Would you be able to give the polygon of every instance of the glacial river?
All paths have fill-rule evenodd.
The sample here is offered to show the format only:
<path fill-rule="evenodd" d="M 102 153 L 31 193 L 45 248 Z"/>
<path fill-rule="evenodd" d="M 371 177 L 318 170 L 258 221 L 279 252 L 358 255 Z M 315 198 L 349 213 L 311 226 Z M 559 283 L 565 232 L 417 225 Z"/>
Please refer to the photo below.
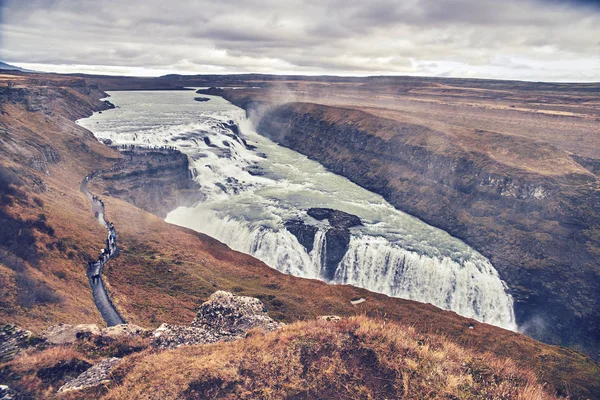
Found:
<path fill-rule="evenodd" d="M 147 146 L 173 146 L 189 156 L 193 174 L 207 200 L 192 207 L 181 207 L 168 214 L 166 221 L 207 234 L 227 244 L 234 249 L 254 256 L 281 272 L 308 278 L 325 279 L 332 283 L 350 284 L 392 296 L 429 303 L 471 318 L 508 329 L 516 330 L 512 299 L 495 269 L 487 259 L 461 241 L 438 229 L 394 208 L 380 196 L 358 186 L 300 154 L 278 145 L 254 132 L 243 110 L 218 97 L 200 95 L 211 99 L 207 102 L 196 102 L 194 91 L 110 92 L 110 99 L 118 108 L 95 114 L 77 122 L 91 131 L 100 139 L 111 139 L 115 144 Z M 324 268 L 325 234 L 330 227 L 327 220 L 317 221 L 305 212 L 314 207 L 336 209 L 359 217 L 364 225 L 351 228 L 349 248 L 338 265 L 332 278 L 325 278 Z M 300 220 L 317 228 L 312 248 L 309 252 L 285 226 L 286 221 Z"/>

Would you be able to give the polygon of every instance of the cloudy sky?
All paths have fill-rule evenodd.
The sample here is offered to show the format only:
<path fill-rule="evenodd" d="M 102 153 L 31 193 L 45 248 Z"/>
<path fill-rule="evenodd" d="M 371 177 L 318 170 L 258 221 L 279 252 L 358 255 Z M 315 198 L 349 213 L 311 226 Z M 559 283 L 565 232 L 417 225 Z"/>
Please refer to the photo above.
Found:
<path fill-rule="evenodd" d="M 422 75 L 558 81 L 600 81 L 600 0 L 205 0 L 201 1 L 169 0 L 0 0 L 0 60 L 28 68 L 47 71 L 142 75 L 160 75 L 168 73 L 236 73 L 240 72 L 355 75 Z"/>

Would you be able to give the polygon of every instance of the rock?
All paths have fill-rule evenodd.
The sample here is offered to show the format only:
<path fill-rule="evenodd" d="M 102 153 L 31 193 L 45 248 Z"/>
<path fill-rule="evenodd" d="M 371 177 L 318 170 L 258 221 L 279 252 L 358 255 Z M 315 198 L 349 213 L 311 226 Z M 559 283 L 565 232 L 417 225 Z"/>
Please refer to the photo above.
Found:
<path fill-rule="evenodd" d="M 332 227 L 325 234 L 325 267 L 322 271 L 321 274 L 323 278 L 329 281 L 333 281 L 337 268 L 347 252 L 349 248 L 351 234 L 348 228 L 342 228 Z"/>
<path fill-rule="evenodd" d="M 17 398 L 17 392 L 11 389 L 10 388 L 9 386 L 5 385 L 0 385 L 0 400 L 12 400 Z"/>
<path fill-rule="evenodd" d="M 68 382 L 60 388 L 58 392 L 61 393 L 77 390 L 92 388 L 109 382 L 108 376 L 113 367 L 119 363 L 122 359 L 114 357 L 106 359 L 88 369 L 76 378 Z"/>
<path fill-rule="evenodd" d="M 334 315 L 326 315 L 324 316 L 318 316 L 317 319 L 319 320 L 331 322 L 338 322 L 342 319 L 340 316 Z"/>
<path fill-rule="evenodd" d="M 206 344 L 215 342 L 222 338 L 213 335 L 204 329 L 195 327 L 174 325 L 167 324 L 163 324 L 153 332 L 152 347 L 159 349 L 164 349 L 175 348 L 184 345 Z"/>
<path fill-rule="evenodd" d="M 307 210 L 307 214 L 312 217 L 318 220 L 322 220 L 327 219 L 332 227 L 341 229 L 345 229 L 356 226 L 363 226 L 360 218 L 354 215 L 338 210 L 326 208 L 311 208 Z"/>
<path fill-rule="evenodd" d="M 43 332 L 42 332 L 41 336 L 46 339 L 48 343 L 60 345 L 63 344 L 67 344 L 75 342 L 82 334 L 89 333 L 100 336 L 101 332 L 96 324 L 82 324 L 76 325 L 64 324 L 60 324 L 55 326 L 50 327 Z"/>
<path fill-rule="evenodd" d="M 354 215 L 343 212 L 338 210 L 326 208 L 309 208 L 306 213 L 311 217 L 320 221 L 327 219 L 329 223 L 329 227 L 325 235 L 325 253 L 324 267 L 321 272 L 322 279 L 333 280 L 335 275 L 335 271 L 349 248 L 350 236 L 350 228 L 363 225 L 360 218 Z M 304 221 L 300 220 L 290 220 L 285 222 L 285 228 L 298 239 L 299 243 L 303 245 L 309 253 L 313 250 L 315 235 L 319 228 Z"/>
<path fill-rule="evenodd" d="M 141 336 L 148 332 L 148 330 L 139 326 L 130 324 L 121 324 L 101 329 L 101 336 L 109 337 L 114 339 L 122 337 L 131 336 Z"/>
<path fill-rule="evenodd" d="M 289 220 L 284 223 L 285 228 L 296 237 L 298 241 L 307 251 L 309 254 L 313 249 L 314 245 L 314 241 L 315 235 L 318 229 L 316 226 L 306 224 L 303 220 Z"/>
<path fill-rule="evenodd" d="M 217 291 L 204 303 L 200 307 L 196 317 L 190 326 L 182 326 L 163 324 L 153 334 L 152 346 L 159 349 L 174 348 L 183 345 L 202 344 L 213 343 L 219 341 L 229 341 L 243 338 L 250 329 L 259 328 L 270 331 L 278 328 L 282 325 L 269 317 L 261 301 L 255 298 L 235 295 L 229 292 Z"/>
<path fill-rule="evenodd" d="M 72 380 L 91 367 L 92 364 L 78 358 L 72 358 L 68 360 L 62 360 L 53 365 L 39 369 L 35 376 L 44 382 L 44 384 L 51 386 L 58 386 Z"/>
<path fill-rule="evenodd" d="M 356 298 L 358 299 L 353 299 L 349 302 L 353 305 L 356 305 L 366 302 L 366 299 L 362 298 Z"/>
<path fill-rule="evenodd" d="M 22 349 L 26 348 L 35 343 L 34 336 L 32 332 L 20 328 L 14 325 L 8 324 L 1 328 L 0 333 L 0 363 L 9 361 L 15 357 Z"/>
<path fill-rule="evenodd" d="M 236 336 L 244 334 L 248 330 L 259 327 L 268 330 L 273 330 L 278 328 L 280 324 L 269 317 L 266 309 L 261 301 L 255 298 L 243 296 L 238 296 L 228 292 L 222 291 L 217 291 L 210 297 L 208 301 L 202 304 L 199 309 L 196 317 L 191 326 L 196 327 L 203 328 L 218 335 L 227 336 L 227 335 Z"/>

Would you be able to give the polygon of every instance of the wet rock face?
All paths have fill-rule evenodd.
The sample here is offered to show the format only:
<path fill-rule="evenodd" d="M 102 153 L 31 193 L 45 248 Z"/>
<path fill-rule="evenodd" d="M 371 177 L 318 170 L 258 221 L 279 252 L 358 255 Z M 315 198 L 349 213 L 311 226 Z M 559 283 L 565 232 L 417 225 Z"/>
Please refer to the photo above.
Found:
<path fill-rule="evenodd" d="M 307 212 L 308 215 L 318 220 L 322 220 L 327 219 L 332 227 L 339 229 L 346 229 L 351 227 L 360 226 L 362 225 L 360 218 L 354 215 L 337 210 L 325 208 L 310 208 Z"/>
<path fill-rule="evenodd" d="M 302 246 L 306 248 L 307 252 L 312 252 L 314 245 L 314 239 L 318 228 L 314 226 L 306 224 L 303 220 L 292 220 L 290 221 L 286 221 L 284 225 L 287 230 L 294 235 Z"/>
<path fill-rule="evenodd" d="M 182 326 L 163 324 L 154 332 L 152 346 L 161 349 L 178 347 L 183 345 L 204 344 L 220 341 L 229 341 L 243 338 L 248 331 L 255 328 L 261 328 L 269 331 L 279 328 L 280 324 L 269 317 L 261 301 L 255 298 L 234 295 L 228 292 L 218 291 L 211 296 L 208 301 L 202 304 L 199 309 L 196 317 L 190 326 Z"/>
<path fill-rule="evenodd" d="M 327 231 L 326 236 L 325 249 L 325 268 L 322 272 L 323 277 L 327 280 L 334 280 L 335 272 L 339 264 L 348 250 L 350 241 L 350 233 L 348 228 L 332 228 Z"/>
<path fill-rule="evenodd" d="M 324 279 L 331 280 L 333 279 L 337 267 L 349 248 L 350 236 L 349 228 L 362 225 L 360 218 L 354 215 L 337 210 L 326 208 L 311 208 L 306 211 L 308 215 L 320 221 L 327 219 L 330 226 L 325 235 L 325 267 L 322 273 Z M 299 243 L 303 245 L 309 253 L 313 250 L 315 236 L 318 228 L 303 221 L 299 220 L 292 220 L 285 223 L 285 228 L 298 239 Z"/>

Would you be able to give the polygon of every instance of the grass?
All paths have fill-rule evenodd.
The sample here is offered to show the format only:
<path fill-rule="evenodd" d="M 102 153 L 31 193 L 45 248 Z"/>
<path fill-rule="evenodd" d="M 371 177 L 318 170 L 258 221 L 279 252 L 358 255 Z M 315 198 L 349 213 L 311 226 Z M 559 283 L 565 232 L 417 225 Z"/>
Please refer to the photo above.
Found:
<path fill-rule="evenodd" d="M 337 322 L 314 321 L 295 323 L 273 333 L 254 332 L 249 338 L 235 342 L 182 348 L 156 354 L 144 354 L 124 363 L 115 374 L 125 373 L 122 383 L 110 389 L 105 399 L 145 398 L 152 399 L 202 398 L 271 399 L 291 398 L 296 399 L 322 398 L 337 399 L 380 399 L 384 398 L 445 399 L 550 399 L 555 398 L 530 370 L 517 367 L 513 360 L 488 354 L 476 354 L 438 335 L 424 335 L 411 328 L 380 320 L 357 317 Z"/>
<path fill-rule="evenodd" d="M 91 360 L 71 347 L 60 346 L 41 351 L 30 351 L 5 364 L 0 366 L 0 373 L 3 377 L 3 383 L 17 390 L 28 398 L 50 398 L 68 380 L 76 377 L 91 365 Z"/>

